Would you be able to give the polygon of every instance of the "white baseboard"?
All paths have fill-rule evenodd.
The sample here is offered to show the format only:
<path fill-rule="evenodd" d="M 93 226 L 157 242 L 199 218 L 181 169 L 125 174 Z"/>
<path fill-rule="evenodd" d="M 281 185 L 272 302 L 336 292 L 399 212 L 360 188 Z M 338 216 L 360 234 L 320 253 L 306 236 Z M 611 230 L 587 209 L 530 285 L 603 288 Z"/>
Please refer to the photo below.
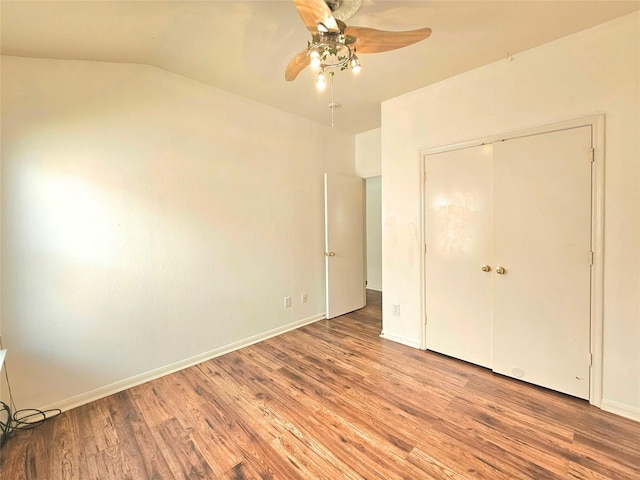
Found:
<path fill-rule="evenodd" d="M 271 330 L 212 350 L 129 378 L 101 387 L 42 408 L 42 410 L 58 409 L 66 411 L 91 402 L 122 391 L 175 372 L 262 341 L 315 322 L 325 318 L 325 312 Z"/>
<path fill-rule="evenodd" d="M 414 348 L 419 349 L 420 347 L 420 342 L 412 338 L 407 337 L 386 332 L 383 331 L 380 335 L 380 337 L 389 340 Z"/>
<path fill-rule="evenodd" d="M 613 401 L 603 399 L 600 408 L 605 411 L 621 416 L 628 418 L 635 421 L 640 422 L 640 408 L 630 406 Z"/>

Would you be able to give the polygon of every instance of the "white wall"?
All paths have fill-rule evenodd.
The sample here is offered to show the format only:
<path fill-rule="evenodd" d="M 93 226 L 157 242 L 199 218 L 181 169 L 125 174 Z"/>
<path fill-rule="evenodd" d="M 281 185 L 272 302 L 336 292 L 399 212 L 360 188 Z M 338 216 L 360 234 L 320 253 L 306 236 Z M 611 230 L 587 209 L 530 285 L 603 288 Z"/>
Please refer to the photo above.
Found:
<path fill-rule="evenodd" d="M 381 129 L 378 128 L 358 134 L 355 138 L 356 160 L 356 174 L 364 179 L 381 175 Z"/>
<path fill-rule="evenodd" d="M 421 337 L 421 245 L 420 150 L 601 113 L 606 113 L 605 198 L 604 344 L 603 407 L 640 420 L 640 14 L 636 13 L 517 55 L 511 61 L 503 60 L 383 103 L 382 109 L 383 235 L 383 330 L 385 335 L 413 346 L 419 345 Z M 392 304 L 400 304 L 402 316 L 391 316 Z"/>
<path fill-rule="evenodd" d="M 366 257 L 367 279 L 367 288 L 378 291 L 382 291 L 382 234 L 381 230 L 382 226 L 381 217 L 381 177 L 367 178 L 365 182 L 366 188 Z"/>
<path fill-rule="evenodd" d="M 228 348 L 320 317 L 324 311 L 323 171 L 355 175 L 355 137 L 149 66 L 2 57 L 2 334 L 17 408 L 59 406 L 66 408 Z M 284 310 L 283 297 L 292 296 L 292 308 Z M 300 293 L 308 293 L 308 303 L 300 303 Z"/>

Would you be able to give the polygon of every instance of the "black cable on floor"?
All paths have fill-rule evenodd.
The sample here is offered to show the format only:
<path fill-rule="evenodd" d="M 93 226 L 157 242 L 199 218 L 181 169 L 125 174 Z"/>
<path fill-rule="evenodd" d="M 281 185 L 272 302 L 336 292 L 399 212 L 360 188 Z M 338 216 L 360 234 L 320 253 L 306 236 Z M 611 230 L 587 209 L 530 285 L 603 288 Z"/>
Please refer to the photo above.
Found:
<path fill-rule="evenodd" d="M 11 389 L 6 362 L 5 361 L 4 371 L 9 394 L 9 401 L 15 412 L 12 414 L 12 408 L 1 400 L 0 403 L 0 448 L 5 444 L 11 433 L 17 430 L 24 430 L 36 428 L 44 423 L 48 419 L 53 418 L 61 413 L 60 409 L 39 410 L 37 409 L 25 409 L 15 410 L 15 405 Z M 0 339 L 0 349 L 4 348 L 3 347 Z"/>
<path fill-rule="evenodd" d="M 61 413 L 60 409 L 41 410 L 35 409 L 24 409 L 18 410 L 12 414 L 11 409 L 6 403 L 0 401 L 0 449 L 13 431 L 18 430 L 24 430 L 36 428 L 44 423 L 48 419 L 53 418 Z"/>

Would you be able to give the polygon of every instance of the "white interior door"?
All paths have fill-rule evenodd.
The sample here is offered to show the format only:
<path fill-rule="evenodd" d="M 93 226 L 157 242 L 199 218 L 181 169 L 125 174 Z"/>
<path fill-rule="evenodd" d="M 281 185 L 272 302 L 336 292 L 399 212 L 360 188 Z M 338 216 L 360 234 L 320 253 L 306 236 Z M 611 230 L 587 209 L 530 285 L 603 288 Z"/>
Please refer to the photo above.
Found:
<path fill-rule="evenodd" d="M 442 353 L 476 364 L 491 368 L 492 353 L 491 271 L 483 271 L 491 266 L 492 188 L 491 169 L 492 145 L 484 145 L 429 155 L 425 162 L 425 216 L 426 268 L 425 285 L 427 322 L 425 339 L 427 349 Z"/>
<path fill-rule="evenodd" d="M 493 371 L 585 399 L 589 398 L 590 319 L 591 185 L 591 127 L 587 126 L 504 141 L 494 144 L 494 252 Z M 499 266 L 505 269 L 503 274 L 498 273 Z"/>
<path fill-rule="evenodd" d="M 365 286 L 364 221 L 364 179 L 336 174 L 325 174 L 325 257 L 326 279 L 326 318 L 332 318 L 363 307 L 366 300 Z"/>

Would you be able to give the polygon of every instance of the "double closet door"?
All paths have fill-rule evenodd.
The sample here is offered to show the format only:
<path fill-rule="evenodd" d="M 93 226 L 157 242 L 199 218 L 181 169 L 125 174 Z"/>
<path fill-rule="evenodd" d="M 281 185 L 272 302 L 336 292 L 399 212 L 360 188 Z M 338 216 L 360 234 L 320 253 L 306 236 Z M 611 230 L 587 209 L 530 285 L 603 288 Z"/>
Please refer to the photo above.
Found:
<path fill-rule="evenodd" d="M 425 159 L 426 322 L 426 345 L 428 349 L 492 369 L 496 372 L 585 399 L 589 399 L 592 222 L 591 127 L 585 126 L 429 155 Z"/>

